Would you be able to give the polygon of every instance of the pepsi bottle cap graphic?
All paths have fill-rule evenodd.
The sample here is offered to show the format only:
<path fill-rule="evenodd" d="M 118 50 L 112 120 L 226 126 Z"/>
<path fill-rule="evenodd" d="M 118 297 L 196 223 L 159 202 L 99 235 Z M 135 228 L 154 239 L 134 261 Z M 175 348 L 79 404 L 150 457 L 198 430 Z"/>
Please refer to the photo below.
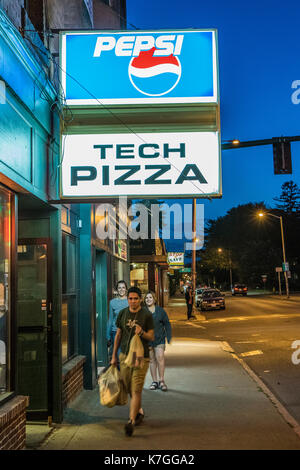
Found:
<path fill-rule="evenodd" d="M 154 47 L 147 51 L 141 51 L 137 57 L 132 58 L 129 64 L 128 72 L 131 83 L 140 93 L 150 96 L 161 96 L 170 92 L 175 88 L 179 81 L 181 76 L 181 65 L 179 59 L 172 54 L 164 57 L 154 56 L 154 54 L 157 49 Z"/>

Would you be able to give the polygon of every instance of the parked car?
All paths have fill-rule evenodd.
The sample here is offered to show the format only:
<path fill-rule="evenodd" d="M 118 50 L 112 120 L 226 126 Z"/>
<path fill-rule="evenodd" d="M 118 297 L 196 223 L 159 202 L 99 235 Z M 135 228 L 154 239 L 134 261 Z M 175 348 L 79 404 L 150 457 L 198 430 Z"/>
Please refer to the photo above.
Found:
<path fill-rule="evenodd" d="M 219 290 L 215 289 L 205 289 L 201 294 L 200 299 L 200 303 L 199 303 L 201 311 L 213 309 L 220 309 L 225 310 L 225 297 Z"/>
<path fill-rule="evenodd" d="M 212 289 L 208 287 L 203 287 L 201 288 L 196 288 L 195 300 L 195 304 L 197 308 L 198 307 L 200 306 L 200 302 L 201 296 L 204 291 L 209 289 L 210 290 Z"/>
<path fill-rule="evenodd" d="M 241 295 L 246 296 L 248 291 L 248 287 L 244 284 L 237 283 L 239 284 L 234 284 L 233 288 L 232 289 L 232 295 Z"/>

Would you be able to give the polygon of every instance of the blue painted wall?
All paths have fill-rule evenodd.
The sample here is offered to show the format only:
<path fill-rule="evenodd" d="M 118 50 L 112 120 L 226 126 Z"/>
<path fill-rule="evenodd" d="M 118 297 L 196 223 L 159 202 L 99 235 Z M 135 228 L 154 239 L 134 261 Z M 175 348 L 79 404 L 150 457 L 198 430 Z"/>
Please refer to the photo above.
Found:
<path fill-rule="evenodd" d="M 18 31 L 12 24 L 1 8 L 0 11 L 0 80 L 4 82 L 6 99 L 4 104 L 0 104 L 0 173 L 2 173 L 18 185 L 45 201 L 49 198 L 58 198 L 58 175 L 59 153 L 59 118 L 55 102 L 57 98 L 56 92 L 46 75 L 42 67 L 36 62 L 22 37 Z"/>

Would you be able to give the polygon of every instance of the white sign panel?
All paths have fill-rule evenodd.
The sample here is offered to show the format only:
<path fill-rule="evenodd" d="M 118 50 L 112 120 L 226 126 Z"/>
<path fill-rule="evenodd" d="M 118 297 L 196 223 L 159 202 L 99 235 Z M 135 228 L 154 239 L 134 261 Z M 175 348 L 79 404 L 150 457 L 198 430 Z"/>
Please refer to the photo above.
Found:
<path fill-rule="evenodd" d="M 213 197 L 220 197 L 220 149 L 219 134 L 215 132 L 177 132 L 175 133 L 105 134 L 67 135 L 62 136 L 61 194 L 61 198 L 96 198 L 126 196 L 131 197 L 143 197 L 147 198 L 161 196 L 173 198 L 178 197 L 203 197 L 209 195 Z"/>
<path fill-rule="evenodd" d="M 180 252 L 169 252 L 168 255 L 168 264 L 171 266 L 175 266 L 184 265 L 184 253 Z"/>

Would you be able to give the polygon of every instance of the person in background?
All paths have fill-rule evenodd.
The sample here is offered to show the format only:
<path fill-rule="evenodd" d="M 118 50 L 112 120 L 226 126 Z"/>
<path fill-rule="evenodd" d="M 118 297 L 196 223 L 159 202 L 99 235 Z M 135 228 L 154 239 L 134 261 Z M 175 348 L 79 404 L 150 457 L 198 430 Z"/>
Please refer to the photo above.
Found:
<path fill-rule="evenodd" d="M 152 314 L 154 322 L 154 333 L 155 337 L 154 341 L 149 343 L 150 351 L 150 371 L 152 378 L 152 383 L 149 390 L 155 390 L 158 388 L 164 391 L 168 390 L 164 377 L 165 369 L 165 355 L 164 357 L 166 339 L 170 344 L 172 336 L 171 325 L 167 314 L 164 309 L 157 305 L 156 304 L 156 295 L 150 291 L 145 295 L 145 305 Z"/>
<path fill-rule="evenodd" d="M 194 296 L 193 290 L 191 286 L 188 286 L 186 290 L 185 296 L 187 307 L 187 319 L 195 318 L 196 317 L 192 315 L 193 308 Z"/>
<path fill-rule="evenodd" d="M 107 345 L 109 349 L 109 360 L 112 356 L 115 336 L 117 331 L 116 320 L 120 311 L 128 306 L 127 293 L 127 283 L 123 280 L 119 280 L 116 286 L 117 296 L 110 301 L 109 306 L 109 317 L 107 327 L 106 340 L 107 338 Z"/>

